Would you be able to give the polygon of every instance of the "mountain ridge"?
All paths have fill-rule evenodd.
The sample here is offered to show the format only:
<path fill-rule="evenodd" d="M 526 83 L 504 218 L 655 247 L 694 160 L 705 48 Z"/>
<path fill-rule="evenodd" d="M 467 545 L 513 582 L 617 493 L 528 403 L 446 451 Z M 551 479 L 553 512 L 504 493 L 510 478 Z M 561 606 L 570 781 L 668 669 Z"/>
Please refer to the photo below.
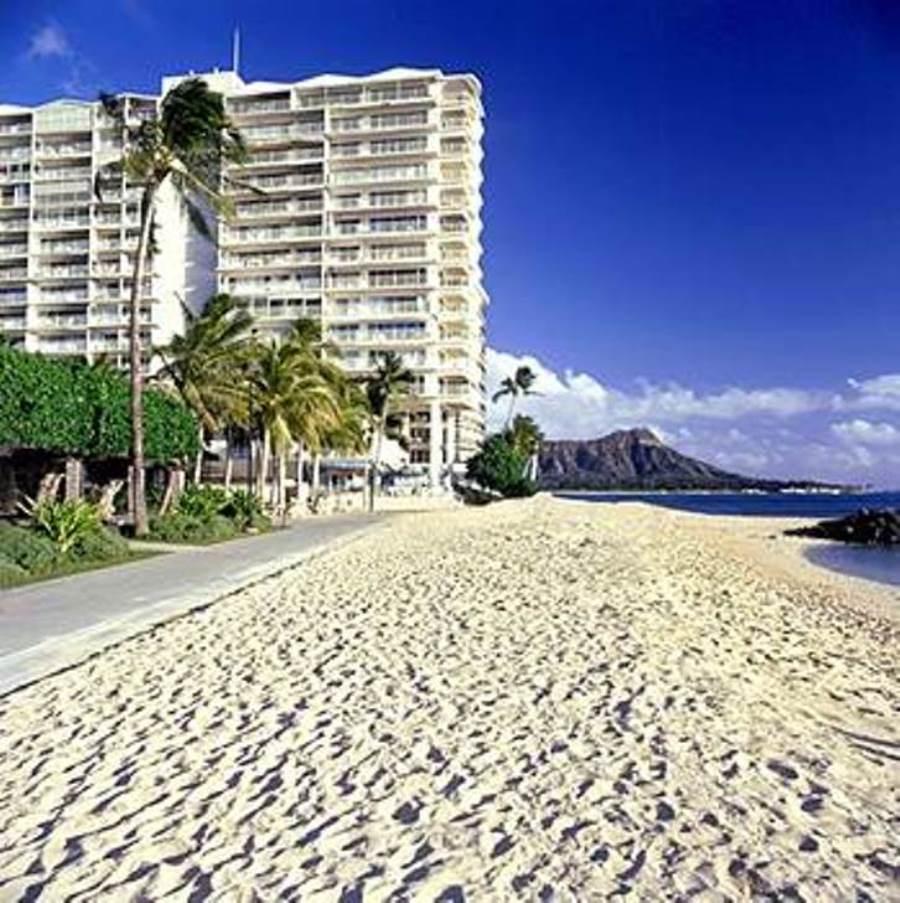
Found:
<path fill-rule="evenodd" d="M 539 485 L 546 489 L 641 490 L 744 490 L 777 491 L 787 489 L 839 488 L 809 480 L 786 481 L 746 476 L 721 469 L 702 460 L 688 456 L 667 445 L 646 426 L 614 432 L 596 439 L 576 440 L 545 440 L 542 444 L 538 463 Z"/>

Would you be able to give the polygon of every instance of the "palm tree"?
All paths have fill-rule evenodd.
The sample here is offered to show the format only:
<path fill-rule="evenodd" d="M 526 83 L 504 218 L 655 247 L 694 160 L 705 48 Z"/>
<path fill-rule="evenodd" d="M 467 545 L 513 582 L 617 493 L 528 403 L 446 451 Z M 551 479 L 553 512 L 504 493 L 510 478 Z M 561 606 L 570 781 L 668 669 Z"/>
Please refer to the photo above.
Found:
<path fill-rule="evenodd" d="M 143 359 L 140 329 L 140 300 L 147 258 L 152 256 L 151 238 L 155 220 L 155 206 L 160 190 L 168 184 L 180 199 L 193 226 L 202 235 L 210 238 L 211 234 L 199 202 L 219 215 L 229 216 L 231 205 L 221 192 L 224 177 L 222 164 L 243 162 L 247 155 L 244 143 L 226 115 L 221 95 L 212 92 L 201 78 L 189 78 L 170 90 L 162 100 L 157 116 L 134 125 L 127 123 L 124 99 L 101 94 L 101 102 L 106 112 L 122 129 L 124 148 L 121 164 L 113 164 L 99 170 L 94 189 L 101 200 L 105 184 L 113 177 L 120 185 L 123 174 L 127 182 L 141 187 L 139 236 L 134 259 L 130 296 L 129 338 L 131 403 L 132 500 L 135 534 L 144 535 L 147 529 L 145 486 L 143 421 Z"/>
<path fill-rule="evenodd" d="M 499 390 L 492 396 L 492 401 L 496 402 L 501 398 L 508 395 L 510 398 L 510 402 L 505 423 L 504 430 L 508 430 L 511 423 L 516 402 L 519 397 L 539 394 L 531 389 L 536 380 L 536 374 L 526 364 L 517 368 L 513 376 L 504 378 L 501 382 Z"/>
<path fill-rule="evenodd" d="M 290 449 L 308 426 L 308 417 L 336 418 L 336 403 L 332 389 L 323 377 L 317 365 L 290 341 L 281 343 L 274 339 L 267 343 L 258 343 L 248 375 L 254 402 L 254 410 L 262 429 L 262 443 L 258 493 L 263 494 L 271 456 L 274 455 L 276 463 L 276 478 L 273 485 L 272 502 L 278 510 L 284 512 L 286 500 L 286 458 Z"/>
<path fill-rule="evenodd" d="M 317 395 L 298 398 L 295 419 L 297 447 L 297 462 L 296 481 L 298 498 L 300 498 L 306 450 L 311 451 L 313 456 L 313 471 L 312 490 L 314 494 L 318 490 L 321 456 L 326 446 L 326 437 L 338 424 L 340 417 L 340 394 L 348 380 L 343 370 L 325 357 L 325 352 L 333 350 L 330 344 L 324 341 L 320 321 L 308 318 L 300 318 L 294 322 L 286 340 L 294 349 L 308 371 L 317 374 L 323 383 L 331 392 L 331 403 L 323 404 L 322 398 Z"/>
<path fill-rule="evenodd" d="M 508 443 L 518 454 L 527 459 L 524 475 L 533 480 L 537 478 L 537 471 L 538 457 L 543 439 L 543 434 L 535 421 L 527 415 L 516 415 L 509 428 L 505 431 L 504 435 Z"/>
<path fill-rule="evenodd" d="M 245 348 L 248 332 L 253 322 L 253 317 L 228 294 L 216 294 L 211 297 L 199 316 L 183 305 L 186 327 L 183 335 L 174 337 L 168 345 L 157 349 L 163 361 L 163 366 L 155 378 L 170 381 L 186 404 L 192 409 L 198 418 L 200 446 L 195 467 L 194 481 L 199 482 L 205 436 L 244 419 L 243 409 L 246 405 L 246 391 L 236 375 L 239 371 L 239 359 Z"/>
<path fill-rule="evenodd" d="M 395 352 L 385 352 L 380 355 L 380 361 L 373 376 L 366 384 L 366 393 L 372 421 L 372 443 L 370 473 L 370 487 L 369 510 L 374 511 L 374 497 L 377 480 L 377 472 L 380 467 L 383 441 L 387 431 L 388 418 L 391 407 L 398 397 L 407 394 L 415 378 L 411 370 L 406 367 L 400 355 Z"/>

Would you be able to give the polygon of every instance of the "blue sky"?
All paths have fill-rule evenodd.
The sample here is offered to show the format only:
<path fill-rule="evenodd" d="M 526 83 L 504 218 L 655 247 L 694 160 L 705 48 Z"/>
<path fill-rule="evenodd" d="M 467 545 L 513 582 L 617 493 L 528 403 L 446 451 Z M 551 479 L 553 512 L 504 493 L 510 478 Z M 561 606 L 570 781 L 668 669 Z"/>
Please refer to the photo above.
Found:
<path fill-rule="evenodd" d="M 157 89 L 159 73 L 228 65 L 233 25 L 242 27 L 244 77 L 291 79 L 326 71 L 362 73 L 400 64 L 475 71 L 484 83 L 487 110 L 484 263 L 492 304 L 488 324 L 493 380 L 526 355 L 540 371 L 545 395 L 530 405 L 553 435 L 595 435 L 614 427 L 649 423 L 684 450 L 746 472 L 900 483 L 900 4 L 879 0 L 632 0 L 581 2 L 385 0 L 193 4 L 145 0 L 0 1 L 0 98 L 31 103 L 65 93 L 93 97 L 100 88 Z"/>

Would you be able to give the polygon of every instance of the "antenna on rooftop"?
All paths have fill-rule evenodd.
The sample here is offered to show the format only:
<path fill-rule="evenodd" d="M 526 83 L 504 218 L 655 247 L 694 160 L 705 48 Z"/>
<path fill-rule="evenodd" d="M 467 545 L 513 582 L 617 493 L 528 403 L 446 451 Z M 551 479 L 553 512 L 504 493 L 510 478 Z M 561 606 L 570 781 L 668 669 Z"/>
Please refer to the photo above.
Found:
<path fill-rule="evenodd" d="M 238 74 L 239 68 L 240 46 L 240 35 L 239 28 L 235 27 L 233 37 L 232 60 L 232 71 Z"/>

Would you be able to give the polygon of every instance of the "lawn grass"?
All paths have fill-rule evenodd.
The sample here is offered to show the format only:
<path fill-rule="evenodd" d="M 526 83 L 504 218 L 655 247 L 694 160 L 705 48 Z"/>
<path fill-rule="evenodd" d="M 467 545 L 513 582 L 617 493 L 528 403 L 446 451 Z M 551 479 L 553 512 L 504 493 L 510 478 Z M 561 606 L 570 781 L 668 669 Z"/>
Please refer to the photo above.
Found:
<path fill-rule="evenodd" d="M 32 584 L 75 575 L 91 571 L 109 568 L 132 563 L 166 553 L 159 550 L 136 550 L 127 556 L 117 559 L 98 561 L 77 561 L 67 562 L 46 573 L 36 574 L 27 574 L 19 578 L 14 578 L 0 582 L 0 592 Z"/>

